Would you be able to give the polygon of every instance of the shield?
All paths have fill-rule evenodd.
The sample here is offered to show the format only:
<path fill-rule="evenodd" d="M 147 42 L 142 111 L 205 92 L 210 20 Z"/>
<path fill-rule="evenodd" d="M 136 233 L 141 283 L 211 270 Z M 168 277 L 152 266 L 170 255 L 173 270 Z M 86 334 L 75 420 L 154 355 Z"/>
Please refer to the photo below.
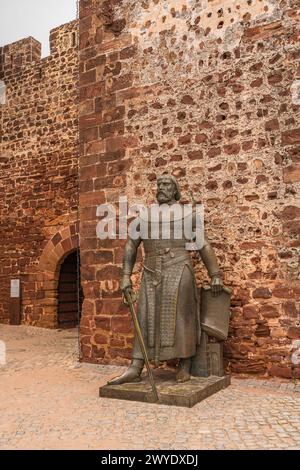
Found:
<path fill-rule="evenodd" d="M 230 315 L 231 289 L 223 287 L 222 293 L 216 297 L 212 296 L 211 287 L 203 287 L 201 290 L 201 322 L 202 328 L 208 335 L 224 342 L 228 336 Z"/>

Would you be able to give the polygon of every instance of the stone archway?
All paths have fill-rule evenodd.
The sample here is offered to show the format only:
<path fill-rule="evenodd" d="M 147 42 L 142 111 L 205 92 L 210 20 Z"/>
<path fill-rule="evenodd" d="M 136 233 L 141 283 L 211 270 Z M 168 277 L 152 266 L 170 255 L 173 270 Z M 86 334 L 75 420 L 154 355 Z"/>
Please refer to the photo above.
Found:
<path fill-rule="evenodd" d="M 34 325 L 47 328 L 58 328 L 58 323 L 57 313 L 58 307 L 58 296 L 57 292 L 61 265 L 69 254 L 79 249 L 79 241 L 77 224 L 73 224 L 58 231 L 46 245 L 41 255 L 36 275 L 36 287 L 37 297 L 34 308 Z"/>

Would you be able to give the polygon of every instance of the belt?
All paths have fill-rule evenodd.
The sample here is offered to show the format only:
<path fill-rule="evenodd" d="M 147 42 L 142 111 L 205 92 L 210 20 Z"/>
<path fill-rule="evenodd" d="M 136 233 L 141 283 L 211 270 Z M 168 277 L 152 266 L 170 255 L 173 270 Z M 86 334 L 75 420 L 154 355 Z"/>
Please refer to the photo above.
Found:
<path fill-rule="evenodd" d="M 188 251 L 183 247 L 169 247 L 171 248 L 166 248 L 150 251 L 151 252 L 147 251 L 147 253 L 145 255 L 146 258 L 150 258 L 160 256 L 168 256 L 172 258 L 176 258 L 174 257 L 179 254 L 185 255 L 184 254 L 188 255 Z"/>

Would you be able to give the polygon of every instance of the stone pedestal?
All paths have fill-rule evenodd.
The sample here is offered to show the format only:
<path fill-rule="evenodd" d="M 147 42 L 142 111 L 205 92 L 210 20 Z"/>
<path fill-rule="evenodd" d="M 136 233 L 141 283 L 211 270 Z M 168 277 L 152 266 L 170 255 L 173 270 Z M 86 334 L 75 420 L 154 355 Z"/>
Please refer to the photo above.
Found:
<path fill-rule="evenodd" d="M 187 407 L 191 408 L 198 403 L 230 385 L 230 376 L 219 377 L 215 376 L 205 377 L 192 377 L 190 381 L 182 384 L 178 384 L 175 379 L 175 373 L 170 371 L 162 370 L 153 370 L 154 378 L 160 398 L 158 404 L 163 405 Z M 147 375 L 143 373 L 142 382 L 138 383 L 109 386 L 109 385 L 100 388 L 100 397 L 134 401 L 139 401 L 149 403 L 154 403 L 154 400 L 151 387 Z"/>
<path fill-rule="evenodd" d="M 223 355 L 223 342 L 219 342 L 210 337 L 204 332 L 202 332 L 201 337 L 201 342 L 200 346 L 198 346 L 196 355 L 192 361 L 192 367 L 191 371 L 193 376 L 200 377 L 208 377 L 212 375 L 215 376 L 222 377 L 224 376 Z"/>

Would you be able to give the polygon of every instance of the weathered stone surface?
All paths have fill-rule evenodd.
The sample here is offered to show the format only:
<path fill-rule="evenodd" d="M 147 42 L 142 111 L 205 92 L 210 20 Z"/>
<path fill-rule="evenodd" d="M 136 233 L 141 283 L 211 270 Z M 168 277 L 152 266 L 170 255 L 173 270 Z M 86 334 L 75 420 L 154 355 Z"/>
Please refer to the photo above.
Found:
<path fill-rule="evenodd" d="M 59 265 L 65 254 L 77 245 L 76 236 L 78 232 L 77 217 L 78 193 L 78 22 L 74 21 L 50 31 L 50 56 L 41 59 L 41 43 L 30 37 L 0 48 L 0 81 L 6 85 L 5 102 L 0 102 L 0 223 L 1 227 L 0 240 L 0 322 L 9 323 L 9 287 L 10 279 L 21 277 L 22 297 L 22 319 L 24 323 L 53 328 L 57 324 L 56 320 L 55 277 L 59 271 Z M 53 273 L 52 286 L 48 278 L 49 270 Z"/>
<path fill-rule="evenodd" d="M 162 450 L 179 449 L 187 451 L 212 450 L 258 450 L 299 449 L 300 407 L 300 380 L 283 379 L 232 378 L 230 386 L 208 398 L 191 409 L 173 406 L 156 406 L 148 403 L 101 399 L 97 396 L 100 386 L 125 371 L 124 367 L 94 364 L 78 363 L 77 331 L 52 331 L 25 326 L 15 327 L 0 325 L 1 337 L 10 352 L 7 364 L 1 367 L 1 450 L 12 450 L 75 449 L 95 450 L 98 454 L 102 450 Z"/>
<path fill-rule="evenodd" d="M 285 183 L 293 183 L 300 182 L 300 164 L 295 164 L 289 166 L 284 169 L 284 179 Z"/>
<path fill-rule="evenodd" d="M 105 128 L 104 139 L 97 137 L 95 131 L 86 136 L 84 128 L 80 129 L 81 141 L 85 143 L 83 160 L 88 157 L 89 147 L 102 148 L 101 153 L 122 150 L 118 162 L 132 160 L 131 166 L 116 166 L 114 175 L 123 178 L 124 184 L 120 186 L 109 179 L 107 161 L 100 159 L 95 167 L 82 168 L 81 179 L 93 181 L 93 189 L 82 187 L 83 192 L 97 191 L 95 184 L 101 172 L 106 199 L 116 201 L 118 194 L 127 194 L 130 202 L 138 199 L 148 203 L 153 201 L 156 174 L 166 170 L 179 177 L 184 200 L 189 201 L 191 189 L 196 200 L 205 203 L 207 235 L 214 241 L 220 264 L 225 267 L 225 282 L 233 287 L 232 314 L 227 365 L 237 372 L 265 374 L 273 367 L 288 367 L 291 354 L 288 330 L 296 325 L 281 325 L 291 301 L 294 313 L 300 302 L 295 293 L 299 255 L 298 233 L 300 217 L 295 195 L 299 189 L 299 136 L 298 127 L 300 108 L 295 103 L 295 83 L 297 79 L 299 54 L 297 40 L 290 32 L 296 30 L 299 19 L 286 2 L 269 1 L 253 2 L 223 1 L 222 8 L 214 2 L 176 1 L 134 2 L 130 0 L 110 5 L 111 22 L 126 18 L 126 24 L 119 35 L 102 26 L 97 14 L 102 8 L 102 0 L 81 1 L 81 33 L 87 36 L 81 48 L 80 70 L 85 74 L 99 57 L 107 67 L 100 86 L 93 84 L 87 94 L 83 85 L 80 94 L 84 116 L 100 114 L 117 127 Z M 128 344 L 132 343 L 132 329 L 127 317 L 117 316 L 113 333 Z M 268 356 L 268 352 L 283 342 L 286 355 L 283 360 L 276 355 Z M 113 249 L 117 262 L 121 265 L 121 250 L 115 241 L 105 248 Z M 81 229 L 84 233 L 88 208 L 81 206 L 82 220 Z M 203 270 L 196 268 L 199 285 L 207 278 Z M 107 341 L 105 360 L 111 360 L 112 349 Z M 96 216 L 89 212 L 89 221 L 96 224 Z M 117 285 L 110 295 L 117 298 L 119 294 Z M 91 275 L 82 281 L 87 285 L 93 282 Z M 123 135 L 105 137 L 112 130 Z M 101 42 L 95 45 L 98 27 Z M 139 281 L 139 272 L 134 275 L 135 287 Z M 88 249 L 96 254 L 98 247 Z M 101 100 L 101 108 L 96 108 Z"/>
<path fill-rule="evenodd" d="M 192 377 L 190 381 L 182 384 L 176 384 L 174 372 L 159 370 L 154 372 L 154 378 L 158 392 L 159 400 L 156 404 L 161 405 L 178 406 L 191 408 L 198 403 L 230 385 L 230 376 L 219 377 L 211 376 L 207 378 L 197 377 Z M 99 392 L 100 398 L 111 398 L 125 400 L 146 402 L 147 403 L 155 403 L 155 401 L 152 390 L 146 375 L 144 375 L 140 383 L 127 384 L 110 386 L 108 385 L 100 388 Z"/>
<path fill-rule="evenodd" d="M 23 280 L 23 321 L 55 327 L 55 269 L 67 250 L 76 246 L 78 138 L 77 99 L 79 94 L 80 132 L 80 209 L 83 288 L 86 298 L 83 309 L 83 355 L 87 361 L 123 361 L 132 344 L 132 328 L 124 309 L 116 318 L 123 323 L 122 332 L 109 334 L 113 315 L 120 304 L 118 272 L 112 265 L 121 266 L 122 241 L 98 241 L 95 234 L 97 204 L 104 201 L 115 204 L 120 194 L 127 194 L 130 201 L 153 202 L 156 173 L 167 170 L 179 177 L 184 200 L 189 202 L 191 189 L 196 200 L 205 203 L 207 235 L 215 241 L 215 248 L 225 272 L 225 282 L 233 288 L 231 331 L 228 345 L 235 345 L 226 361 L 233 370 L 265 374 L 290 367 L 292 333 L 294 337 L 299 308 L 298 273 L 300 216 L 296 196 L 300 189 L 299 162 L 299 36 L 298 32 L 299 16 L 294 2 L 224 0 L 221 9 L 217 2 L 202 2 L 181 0 L 138 2 L 130 0 L 107 2 L 100 0 L 81 0 L 80 5 L 80 86 L 78 92 L 77 22 L 51 31 L 51 56 L 40 61 L 40 44 L 31 38 L 0 48 L 0 115 L 1 119 L 0 184 L 0 214 L 2 233 L 0 241 L 0 322 L 9 322 L 9 279 L 20 274 Z M 267 353 L 282 344 L 287 354 L 281 358 Z M 196 276 L 200 285 L 207 277 L 199 267 Z M 134 275 L 135 287 L 139 281 L 139 272 Z M 66 226 L 71 228 L 68 236 L 64 231 Z M 287 315 L 292 323 L 284 323 Z M 102 303 L 103 298 L 113 302 Z"/>

